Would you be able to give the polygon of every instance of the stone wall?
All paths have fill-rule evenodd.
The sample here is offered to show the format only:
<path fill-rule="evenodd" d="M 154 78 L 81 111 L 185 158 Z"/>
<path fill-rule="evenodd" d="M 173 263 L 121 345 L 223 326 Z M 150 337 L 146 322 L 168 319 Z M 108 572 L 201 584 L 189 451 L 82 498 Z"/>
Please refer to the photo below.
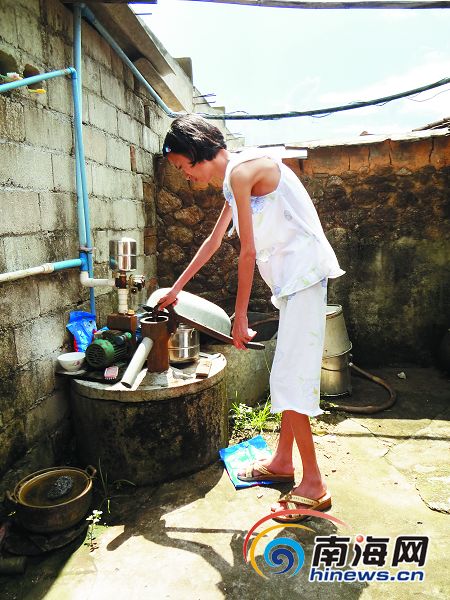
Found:
<path fill-rule="evenodd" d="M 82 30 L 83 62 L 83 114 L 88 190 L 90 198 L 95 278 L 108 276 L 108 241 L 126 235 L 138 241 L 138 272 L 152 279 L 155 274 L 154 152 L 160 152 L 162 137 L 170 122 L 137 83 L 129 70 L 91 26 L 83 22 Z M 60 462 L 71 438 L 67 381 L 55 375 L 56 356 L 71 348 L 71 340 L 65 328 L 71 310 L 89 310 L 89 290 L 79 285 L 79 268 L 48 275 L 32 277 L 0 285 L 0 470 L 1 490 L 22 475 Z M 78 243 L 72 126 L 73 111 L 70 79 L 61 77 L 39 84 L 47 93 L 39 95 L 24 88 L 0 95 L 0 272 L 19 270 L 49 262 L 78 257 Z M 0 73 L 15 71 L 21 75 L 56 70 L 72 65 L 72 11 L 57 0 L 2 0 L 0 7 Z M 97 325 L 104 325 L 105 316 L 116 307 L 116 294 L 108 288 L 96 288 Z"/>
<path fill-rule="evenodd" d="M 353 343 L 355 364 L 367 365 L 413 362 L 427 364 L 434 361 L 439 342 L 449 325 L 450 269 L 449 242 L 450 136 L 434 135 L 430 131 L 424 138 L 367 142 L 366 138 L 352 145 L 308 148 L 308 160 L 285 160 L 302 181 L 313 199 L 327 235 L 347 275 L 330 283 L 329 302 L 342 304 L 349 334 Z M 169 285 L 183 269 L 213 225 L 223 204 L 221 191 L 210 186 L 206 189 L 192 188 L 166 161 L 160 161 L 158 173 L 158 275 L 161 286 Z M 222 305 L 231 314 L 234 308 L 239 240 L 234 236 L 225 240 L 219 252 L 185 288 Z M 268 291 L 258 274 L 255 279 L 250 306 L 251 310 L 272 311 Z"/>

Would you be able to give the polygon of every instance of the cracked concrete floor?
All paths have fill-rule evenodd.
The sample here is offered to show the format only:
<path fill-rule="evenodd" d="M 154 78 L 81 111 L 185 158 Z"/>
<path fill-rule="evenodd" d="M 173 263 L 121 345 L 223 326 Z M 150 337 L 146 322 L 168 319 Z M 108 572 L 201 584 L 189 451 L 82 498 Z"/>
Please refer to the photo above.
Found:
<path fill-rule="evenodd" d="M 192 476 L 157 486 L 139 489 L 112 501 L 110 525 L 97 532 L 98 548 L 91 552 L 81 539 L 62 549 L 30 560 L 25 574 L 0 578 L 0 596 L 6 600 L 99 600 L 125 597 L 129 600 L 154 599 L 191 599 L 202 600 L 254 598 L 269 599 L 385 599 L 424 598 L 443 599 L 449 597 L 450 581 L 446 558 L 450 552 L 449 523 L 450 502 L 448 461 L 449 451 L 449 378 L 436 370 L 403 367 L 372 371 L 387 381 L 398 392 L 398 400 L 392 408 L 373 416 L 333 412 L 316 421 L 315 437 L 320 464 L 333 496 L 331 515 L 347 523 L 350 528 L 344 529 L 325 519 L 309 519 L 303 523 L 314 531 L 286 527 L 268 532 L 256 550 L 256 562 L 268 578 L 261 578 L 243 558 L 243 543 L 248 530 L 261 518 L 268 514 L 270 504 L 290 488 L 283 486 L 254 487 L 235 491 L 220 461 Z M 268 571 L 262 555 L 268 541 L 283 536 L 301 544 L 305 554 L 305 567 L 310 565 L 316 535 L 359 535 L 394 538 L 403 535 L 430 537 L 423 582 L 309 582 L 306 567 L 293 577 Z M 382 402 L 387 391 L 365 379 L 353 376 L 353 403 L 358 404 Z M 407 379 L 398 379 L 397 372 L 406 372 Z M 302 472 L 296 453 L 297 473 Z M 262 528 L 274 525 L 274 521 L 267 521 Z M 268 436 L 271 445 L 275 438 Z"/>

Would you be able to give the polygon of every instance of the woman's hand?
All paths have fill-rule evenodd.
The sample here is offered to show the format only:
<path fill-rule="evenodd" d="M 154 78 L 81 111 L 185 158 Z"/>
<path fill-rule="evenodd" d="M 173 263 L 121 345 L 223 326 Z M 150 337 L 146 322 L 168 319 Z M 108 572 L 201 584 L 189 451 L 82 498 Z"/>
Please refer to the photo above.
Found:
<path fill-rule="evenodd" d="M 158 309 L 161 310 L 165 308 L 170 305 L 176 305 L 178 301 L 177 296 L 181 290 L 174 286 L 168 291 L 168 293 L 159 299 L 158 304 Z"/>
<path fill-rule="evenodd" d="M 239 317 L 235 317 L 232 329 L 232 335 L 235 347 L 239 349 L 246 349 L 245 344 L 253 339 L 257 332 L 253 330 L 248 328 L 248 319 L 246 315 Z"/>

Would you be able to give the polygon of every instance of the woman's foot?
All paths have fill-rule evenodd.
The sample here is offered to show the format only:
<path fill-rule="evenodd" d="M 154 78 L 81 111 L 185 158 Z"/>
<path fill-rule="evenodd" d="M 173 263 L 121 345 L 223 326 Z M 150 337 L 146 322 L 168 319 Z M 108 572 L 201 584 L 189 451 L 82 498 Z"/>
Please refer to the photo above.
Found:
<path fill-rule="evenodd" d="M 263 459 L 250 464 L 245 471 L 239 471 L 238 478 L 244 481 L 280 481 L 285 482 L 294 480 L 294 471 L 293 464 L 282 463 L 282 462 L 271 457 L 270 459 Z"/>
<path fill-rule="evenodd" d="M 315 483 L 302 481 L 299 485 L 294 488 L 285 496 L 284 496 L 277 502 L 270 507 L 272 512 L 276 512 L 282 510 L 286 510 L 293 507 L 287 505 L 289 501 L 288 497 L 290 496 L 303 497 L 312 501 L 317 501 L 319 505 L 323 502 L 328 505 L 328 498 L 330 507 L 331 505 L 331 496 L 327 493 L 327 489 L 325 483 L 321 481 Z M 295 509 L 312 509 L 313 505 L 310 503 L 303 503 L 295 501 Z M 316 507 L 315 510 L 320 510 L 321 509 Z M 286 519 L 291 520 L 287 516 Z M 283 498 L 287 498 L 284 501 Z"/>

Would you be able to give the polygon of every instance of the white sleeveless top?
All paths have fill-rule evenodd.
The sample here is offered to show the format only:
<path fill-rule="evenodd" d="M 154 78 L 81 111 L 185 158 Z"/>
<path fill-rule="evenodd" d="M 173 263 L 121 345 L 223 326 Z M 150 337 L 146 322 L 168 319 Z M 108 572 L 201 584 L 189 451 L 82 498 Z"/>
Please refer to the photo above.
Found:
<path fill-rule="evenodd" d="M 226 200 L 232 208 L 233 226 L 229 236 L 235 228 L 239 236 L 238 210 L 230 182 L 231 171 L 239 164 L 256 158 L 267 157 L 275 161 L 279 167 L 281 176 L 276 190 L 264 196 L 251 196 L 252 221 L 257 264 L 262 277 L 272 290 L 272 303 L 279 308 L 278 299 L 288 296 L 313 285 L 325 278 L 336 278 L 346 273 L 340 267 L 334 252 L 323 231 L 318 215 L 311 199 L 304 187 L 293 171 L 283 164 L 280 158 L 269 154 L 263 149 L 251 149 L 238 154 L 232 154 L 226 170 L 223 186 L 223 192 Z"/>

